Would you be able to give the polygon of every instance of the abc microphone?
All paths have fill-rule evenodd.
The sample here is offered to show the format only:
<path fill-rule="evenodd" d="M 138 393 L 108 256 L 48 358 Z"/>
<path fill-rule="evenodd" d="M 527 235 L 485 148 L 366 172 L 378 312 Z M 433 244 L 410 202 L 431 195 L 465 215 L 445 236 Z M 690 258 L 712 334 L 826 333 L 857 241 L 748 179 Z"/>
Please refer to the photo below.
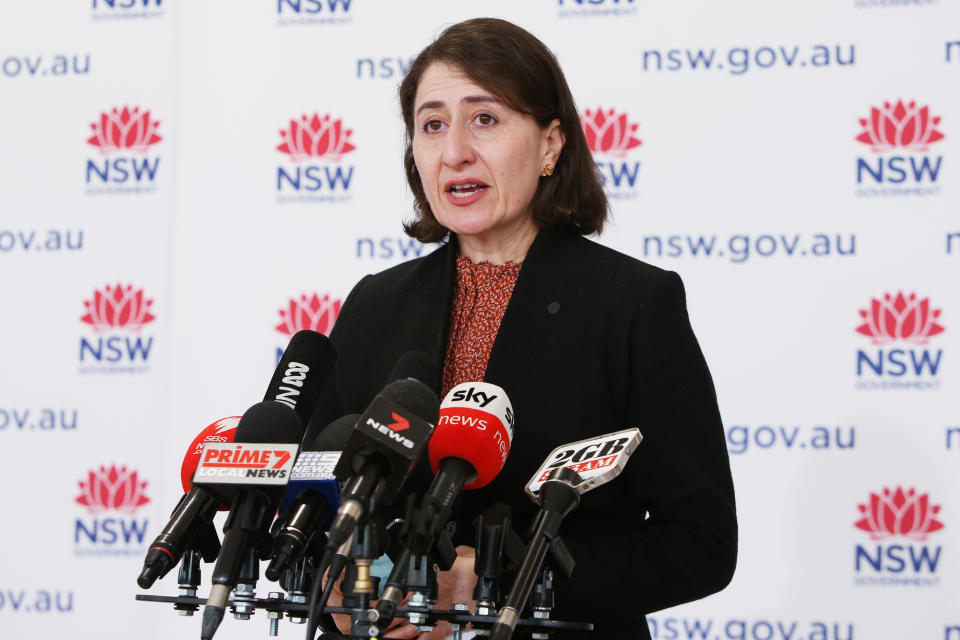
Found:
<path fill-rule="evenodd" d="M 198 465 L 203 446 L 208 442 L 233 442 L 239 417 L 229 417 L 214 422 L 201 431 L 188 448 L 181 467 L 181 479 L 185 493 L 175 508 L 167 524 L 149 548 L 138 581 L 140 588 L 149 589 L 156 580 L 163 577 L 181 558 L 186 550 L 194 546 L 198 547 L 204 561 L 212 562 L 219 551 L 219 542 L 212 521 L 219 506 L 217 498 L 204 488 L 192 486 L 192 478 Z"/>
<path fill-rule="evenodd" d="M 560 446 L 551 452 L 526 486 L 526 492 L 541 508 L 535 521 L 534 532 L 507 599 L 490 633 L 491 640 L 509 640 L 525 607 L 535 578 L 553 541 L 559 540 L 559 531 L 564 518 L 579 505 L 581 495 L 617 477 L 642 439 L 638 429 L 629 429 Z"/>
<path fill-rule="evenodd" d="M 392 571 L 377 607 L 383 628 L 394 616 L 396 607 L 405 595 L 401 587 L 412 555 L 427 553 L 435 540 L 437 531 L 447 523 L 456 499 L 463 489 L 477 489 L 485 486 L 495 478 L 505 464 L 513 435 L 514 417 L 512 406 L 504 390 L 499 386 L 484 382 L 466 382 L 451 388 L 441 404 L 438 422 L 428 445 L 429 462 L 436 475 L 424 498 L 415 526 L 410 526 L 405 546 Z"/>

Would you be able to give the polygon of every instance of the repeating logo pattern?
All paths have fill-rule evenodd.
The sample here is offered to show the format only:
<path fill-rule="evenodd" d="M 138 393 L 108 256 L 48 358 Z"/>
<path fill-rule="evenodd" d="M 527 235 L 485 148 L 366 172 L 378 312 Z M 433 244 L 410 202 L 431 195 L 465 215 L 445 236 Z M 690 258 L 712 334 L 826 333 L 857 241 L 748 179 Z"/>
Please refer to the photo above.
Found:
<path fill-rule="evenodd" d="M 94 134 L 87 140 L 88 144 L 98 147 L 102 154 L 108 154 L 116 151 L 129 150 L 140 153 L 145 153 L 151 145 L 158 143 L 162 140 L 157 131 L 160 121 L 152 119 L 149 111 L 134 107 L 124 106 L 122 109 L 115 107 L 108 112 L 101 113 L 99 120 L 90 125 Z"/>
<path fill-rule="evenodd" d="M 291 160 L 298 162 L 308 158 L 324 158 L 335 161 L 340 160 L 343 155 L 353 151 L 355 147 L 349 139 L 353 132 L 353 129 L 345 129 L 341 119 L 332 119 L 329 114 L 321 116 L 315 113 L 310 117 L 303 114 L 299 120 L 291 120 L 288 129 L 279 131 L 283 141 L 276 149 L 289 155 Z"/>
<path fill-rule="evenodd" d="M 921 542 L 925 541 L 928 534 L 945 528 L 936 518 L 941 506 L 932 504 L 927 493 L 918 493 L 913 487 L 906 491 L 899 485 L 896 489 L 884 488 L 882 493 L 871 493 L 867 503 L 857 505 L 863 517 L 854 524 L 859 529 L 869 532 L 872 539 L 881 540 L 896 536 L 903 536 Z"/>
<path fill-rule="evenodd" d="M 274 328 L 283 334 L 292 335 L 301 330 L 308 329 L 327 335 L 333 327 L 342 306 L 341 300 L 332 298 L 329 294 L 324 294 L 322 299 L 316 292 L 309 296 L 304 294 L 297 298 L 290 299 L 287 306 L 278 311 L 282 321 Z"/>
<path fill-rule="evenodd" d="M 624 157 L 627 151 L 641 145 L 642 141 L 635 135 L 640 125 L 629 122 L 627 113 L 619 113 L 614 109 L 597 108 L 593 110 L 586 109 L 580 118 L 581 122 L 590 150 L 595 153 L 603 153 L 618 157 Z"/>
<path fill-rule="evenodd" d="M 145 492 L 148 482 L 140 480 L 138 472 L 123 466 L 110 465 L 89 471 L 86 478 L 78 482 L 81 493 L 74 501 L 82 505 L 92 514 L 96 515 L 107 511 L 114 510 L 129 514 L 135 513 L 137 509 L 151 501 Z"/>
<path fill-rule="evenodd" d="M 860 142 L 870 145 L 875 152 L 883 152 L 899 147 L 910 151 L 923 152 L 927 151 L 929 145 L 943 139 L 944 135 L 936 129 L 942 118 L 930 116 L 929 106 L 918 107 L 915 100 L 905 104 L 901 99 L 895 103 L 885 102 L 882 108 L 872 107 L 870 117 L 858 120 L 865 130 L 855 138 Z"/>
<path fill-rule="evenodd" d="M 928 298 L 918 298 L 915 292 L 905 296 L 903 292 L 899 292 L 894 296 L 887 292 L 882 298 L 872 298 L 870 308 L 859 311 L 864 323 L 855 329 L 861 334 L 871 337 L 874 343 L 879 345 L 901 340 L 920 345 L 926 344 L 929 337 L 942 333 L 945 329 L 936 322 L 941 313 L 941 309 L 932 309 Z"/>
<path fill-rule="evenodd" d="M 142 289 L 134 289 L 132 285 L 118 284 L 114 286 L 106 285 L 102 291 L 96 289 L 92 298 L 84 302 L 87 312 L 81 317 L 81 321 L 92 326 L 94 330 L 98 332 L 113 329 L 124 329 L 132 331 L 138 331 L 146 324 L 154 320 L 155 316 L 149 312 L 154 300 L 145 298 Z"/>

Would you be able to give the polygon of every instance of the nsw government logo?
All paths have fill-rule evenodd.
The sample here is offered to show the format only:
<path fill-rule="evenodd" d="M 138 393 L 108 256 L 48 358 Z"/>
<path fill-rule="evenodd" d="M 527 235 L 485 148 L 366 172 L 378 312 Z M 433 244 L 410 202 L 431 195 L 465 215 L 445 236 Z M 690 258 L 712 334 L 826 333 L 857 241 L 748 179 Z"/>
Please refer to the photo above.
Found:
<path fill-rule="evenodd" d="M 147 518 L 137 518 L 137 512 L 151 500 L 146 494 L 147 482 L 141 479 L 137 471 L 126 467 L 112 464 L 91 470 L 78 482 L 80 493 L 74 501 L 85 508 L 86 515 L 76 518 L 74 526 L 74 550 L 76 555 L 127 555 L 142 554 L 149 522 Z"/>
<path fill-rule="evenodd" d="M 278 311 L 281 321 L 274 329 L 289 338 L 299 331 L 306 329 L 329 335 L 339 314 L 342 304 L 341 300 L 333 298 L 328 294 L 321 295 L 314 293 L 310 295 L 303 294 L 298 298 L 291 298 L 285 306 Z M 284 347 L 277 347 L 275 360 L 279 363 L 284 351 Z"/>
<path fill-rule="evenodd" d="M 276 0 L 277 26 L 285 27 L 292 26 L 327 25 L 342 25 L 352 21 L 352 16 L 350 12 L 353 0 Z"/>
<path fill-rule="evenodd" d="M 928 298 L 921 298 L 915 293 L 886 293 L 881 297 L 873 298 L 868 308 L 859 310 L 862 322 L 856 329 L 859 334 L 869 337 L 874 347 L 857 350 L 856 361 L 857 389 L 936 389 L 941 385 L 938 376 L 944 349 L 929 349 L 929 339 L 944 332 L 944 327 L 939 324 L 941 309 L 934 309 Z"/>
<path fill-rule="evenodd" d="M 642 141 L 636 135 L 639 125 L 630 122 L 626 113 L 619 113 L 614 109 L 586 109 L 580 118 L 588 145 L 603 176 L 605 190 L 609 198 L 635 198 L 637 194 L 637 180 L 640 168 L 640 161 L 631 159 L 632 151 L 641 145 Z"/>
<path fill-rule="evenodd" d="M 164 0 L 92 0 L 92 20 L 120 20 L 143 19 L 154 19 L 163 17 L 165 10 L 163 4 Z"/>
<path fill-rule="evenodd" d="M 869 147 L 873 155 L 856 157 L 857 196 L 920 196 L 939 195 L 941 188 L 939 182 L 943 156 L 931 154 L 931 146 L 946 137 L 938 129 L 942 118 L 932 115 L 929 106 L 910 101 L 883 102 L 882 107 L 872 107 L 869 116 L 858 120 L 863 129 L 855 140 Z"/>
<path fill-rule="evenodd" d="M 871 493 L 867 502 L 858 505 L 861 517 L 854 525 L 858 529 L 869 534 L 870 543 L 855 545 L 855 581 L 856 585 L 936 586 L 940 580 L 937 572 L 943 546 L 928 544 L 928 536 L 943 529 L 945 525 L 939 521 L 940 506 L 932 503 L 928 494 L 898 486 L 894 488 L 885 488 L 879 493 Z"/>
<path fill-rule="evenodd" d="M 276 179 L 277 202 L 348 202 L 351 198 L 350 188 L 355 166 L 342 163 L 344 156 L 356 149 L 350 138 L 354 130 L 344 127 L 342 120 L 315 113 L 311 116 L 303 115 L 297 120 L 290 120 L 288 128 L 280 131 L 282 142 L 275 149 L 286 155 L 288 162 L 277 166 Z"/>
<path fill-rule="evenodd" d="M 156 190 L 155 182 L 160 162 L 160 155 L 151 154 L 151 147 L 163 140 L 158 132 L 160 121 L 153 119 L 149 111 L 134 107 L 123 106 L 102 112 L 97 120 L 91 123 L 92 135 L 86 140 L 87 144 L 97 148 L 100 156 L 86 159 L 85 181 L 87 194 L 115 194 L 150 193 Z"/>
<path fill-rule="evenodd" d="M 143 327 L 155 320 L 152 309 L 153 300 L 146 298 L 142 289 L 119 283 L 113 286 L 107 285 L 101 290 L 95 290 L 91 298 L 84 301 L 85 311 L 80 320 L 92 333 L 81 336 L 79 351 L 80 373 L 144 373 L 150 370 L 149 359 L 154 337 L 142 334 Z"/>

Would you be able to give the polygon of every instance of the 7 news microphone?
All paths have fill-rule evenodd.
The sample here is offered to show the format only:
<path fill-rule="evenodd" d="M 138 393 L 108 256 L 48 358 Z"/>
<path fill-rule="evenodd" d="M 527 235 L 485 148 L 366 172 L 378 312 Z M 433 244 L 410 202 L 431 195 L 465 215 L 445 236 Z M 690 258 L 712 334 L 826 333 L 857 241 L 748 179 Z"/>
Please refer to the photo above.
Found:
<path fill-rule="evenodd" d="M 430 464 L 436 475 L 419 508 L 415 512 L 412 522 L 406 524 L 404 547 L 394 566 L 377 606 L 381 628 L 385 628 L 395 616 L 396 608 L 405 595 L 404 585 L 411 562 L 427 553 L 436 541 L 438 532 L 449 520 L 455 501 L 463 489 L 477 489 L 485 486 L 495 478 L 505 464 L 513 435 L 514 415 L 510 401 L 502 388 L 486 382 L 467 382 L 456 386 L 449 391 L 441 404 L 437 426 L 428 444 Z"/>
<path fill-rule="evenodd" d="M 420 352 L 408 352 L 401 357 L 388 379 L 391 380 L 371 402 L 356 422 L 334 472 L 339 479 L 345 482 L 341 505 L 328 534 L 328 549 L 336 549 L 352 535 L 374 492 L 379 490 L 378 498 L 381 505 L 387 505 L 394 499 L 411 473 L 434 429 L 439 411 L 439 400 L 433 390 L 414 376 L 424 376 L 435 367 L 428 356 Z"/>

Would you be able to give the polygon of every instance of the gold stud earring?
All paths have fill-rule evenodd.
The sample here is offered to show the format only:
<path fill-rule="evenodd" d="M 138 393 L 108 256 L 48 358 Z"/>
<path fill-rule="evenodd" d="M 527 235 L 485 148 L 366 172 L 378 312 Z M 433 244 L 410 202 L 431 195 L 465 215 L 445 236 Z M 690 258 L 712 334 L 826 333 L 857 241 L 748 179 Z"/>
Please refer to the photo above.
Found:
<path fill-rule="evenodd" d="M 546 163 L 543 167 L 540 175 L 544 177 L 551 176 L 554 170 L 554 166 L 550 163 Z"/>

